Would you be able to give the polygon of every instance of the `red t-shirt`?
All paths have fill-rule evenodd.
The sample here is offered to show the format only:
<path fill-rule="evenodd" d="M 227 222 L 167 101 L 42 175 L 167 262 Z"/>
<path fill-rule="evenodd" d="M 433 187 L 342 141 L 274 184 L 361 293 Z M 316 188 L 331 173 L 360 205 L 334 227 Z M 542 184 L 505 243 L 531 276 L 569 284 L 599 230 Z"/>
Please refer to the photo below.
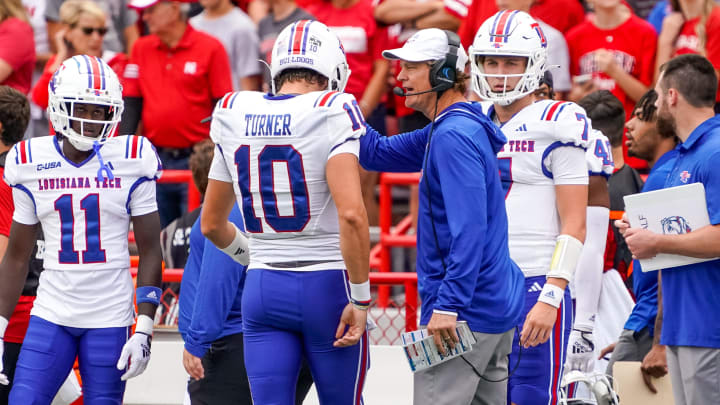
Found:
<path fill-rule="evenodd" d="M 570 56 L 570 72 L 572 76 L 584 74 L 591 74 L 597 88 L 611 91 L 623 104 L 626 114 L 626 119 L 630 119 L 635 104 L 611 78 L 599 70 L 595 64 L 593 54 L 595 50 L 602 49 L 613 51 L 617 62 L 622 66 L 625 71 L 648 87 L 653 79 L 657 42 L 657 37 L 655 31 L 649 23 L 632 14 L 628 20 L 616 28 L 609 30 L 601 30 L 590 21 L 586 21 L 570 30 L 566 37 Z M 627 156 L 627 148 L 623 140 L 623 147 L 626 163 L 635 168 L 647 168 L 647 163 L 643 160 Z"/>
<path fill-rule="evenodd" d="M 720 7 L 715 6 L 705 24 L 706 32 L 705 55 L 718 72 L 720 69 Z M 698 54 L 699 40 L 696 31 L 696 27 L 700 20 L 700 17 L 686 21 L 683 25 L 675 43 L 675 51 L 672 57 L 688 53 Z M 716 95 L 716 101 L 720 101 L 720 91 Z"/>
<path fill-rule="evenodd" d="M 169 48 L 155 34 L 142 37 L 135 42 L 130 58 L 123 75 L 124 97 L 143 97 L 142 121 L 145 135 L 156 147 L 187 148 L 209 136 L 209 123 L 199 122 L 212 114 L 215 101 L 233 89 L 228 56 L 221 42 L 209 35 L 195 30 L 188 24 L 181 40 L 174 48 Z"/>
<path fill-rule="evenodd" d="M 0 83 L 16 89 L 24 94 L 28 94 L 31 88 L 35 59 L 35 48 L 34 37 L 32 28 L 28 23 L 17 18 L 12 17 L 0 22 L 0 45 L 0 58 L 10 65 L 13 70 L 9 77 Z"/>
<path fill-rule="evenodd" d="M 585 11 L 579 0 L 535 0 L 530 10 L 531 16 L 548 24 L 564 34 L 567 34 L 569 30 L 583 22 L 585 19 Z"/>
<path fill-rule="evenodd" d="M 372 76 L 374 61 L 383 59 L 381 54 L 388 44 L 386 29 L 378 27 L 374 18 L 374 9 L 371 0 L 359 0 L 354 5 L 343 9 L 337 8 L 328 2 L 313 2 L 304 9 L 319 21 L 331 28 L 341 41 L 345 50 L 347 60 L 351 73 L 345 91 L 353 95 L 356 99 L 360 100 Z"/>

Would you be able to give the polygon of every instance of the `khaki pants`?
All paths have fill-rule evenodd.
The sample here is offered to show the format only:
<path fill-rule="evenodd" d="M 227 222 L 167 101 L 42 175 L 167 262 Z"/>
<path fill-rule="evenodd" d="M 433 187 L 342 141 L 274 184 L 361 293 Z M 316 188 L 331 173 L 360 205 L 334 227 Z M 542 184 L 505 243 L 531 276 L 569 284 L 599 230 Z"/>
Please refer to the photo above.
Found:
<path fill-rule="evenodd" d="M 499 405 L 506 404 L 507 396 L 508 357 L 510 353 L 515 328 L 501 334 L 491 334 L 472 332 L 477 341 L 472 350 L 464 355 L 438 365 L 415 373 L 414 378 L 414 405 Z M 480 378 L 473 369 L 470 364 L 486 379 L 501 382 L 490 382 Z"/>

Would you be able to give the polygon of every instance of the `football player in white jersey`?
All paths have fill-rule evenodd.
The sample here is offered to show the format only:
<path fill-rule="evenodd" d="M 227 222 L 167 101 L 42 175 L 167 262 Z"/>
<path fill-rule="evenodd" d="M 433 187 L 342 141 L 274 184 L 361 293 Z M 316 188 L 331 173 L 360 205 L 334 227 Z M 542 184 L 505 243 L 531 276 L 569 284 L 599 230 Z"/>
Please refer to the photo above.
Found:
<path fill-rule="evenodd" d="M 585 237 L 585 221 L 588 191 L 588 173 L 585 158 L 590 126 L 584 111 L 574 103 L 549 100 L 534 102 L 533 95 L 546 69 L 547 42 L 540 27 L 527 13 L 505 9 L 482 23 L 469 50 L 471 63 L 473 88 L 480 98 L 494 103 L 486 112 L 503 131 L 509 141 L 498 155 L 500 171 L 506 192 L 506 205 L 509 221 L 509 244 L 511 257 L 526 274 L 526 317 L 510 358 L 511 370 L 523 345 L 519 367 L 510 378 L 508 390 L 511 404 L 556 404 L 565 355 L 565 350 L 572 323 L 572 307 L 566 286 L 573 276 Z"/>
<path fill-rule="evenodd" d="M 358 167 L 359 138 L 365 131 L 364 122 L 354 96 L 342 93 L 349 74 L 344 51 L 337 37 L 321 22 L 302 20 L 287 27 L 280 33 L 273 47 L 271 67 L 273 94 L 254 92 L 230 93 L 218 102 L 212 118 L 211 136 L 217 147 L 211 170 L 201 222 L 202 231 L 217 247 L 247 265 L 248 240 L 227 219 L 235 198 L 241 208 L 249 238 L 249 264 L 242 302 L 245 361 L 254 404 L 294 404 L 295 386 L 303 355 L 308 359 L 321 404 L 346 405 L 362 403 L 362 390 L 369 362 L 368 343 L 365 327 L 370 299 L 369 278 L 369 238 L 367 218 L 361 194 Z"/>
<path fill-rule="evenodd" d="M 81 55 L 65 60 L 50 81 L 48 113 L 57 135 L 23 141 L 13 148 L 7 158 L 4 179 L 13 189 L 15 208 L 7 252 L 0 266 L 0 337 L 4 331 L 23 284 L 29 256 L 35 243 L 36 228 L 40 223 L 45 237 L 44 270 L 41 275 L 30 322 L 18 362 L 9 402 L 15 404 L 49 404 L 78 357 L 86 403 L 121 404 L 126 380 L 143 372 L 149 360 L 154 311 L 159 302 L 162 258 L 158 238 L 160 227 L 155 198 L 155 183 L 161 168 L 153 147 L 145 138 L 133 136 L 113 137 L 123 109 L 121 86 L 115 73 L 99 58 Z M 136 291 L 129 270 L 128 231 L 132 220 L 140 256 Z M 135 322 L 133 294 L 137 296 L 139 313 L 135 332 L 131 334 L 131 325 Z"/>

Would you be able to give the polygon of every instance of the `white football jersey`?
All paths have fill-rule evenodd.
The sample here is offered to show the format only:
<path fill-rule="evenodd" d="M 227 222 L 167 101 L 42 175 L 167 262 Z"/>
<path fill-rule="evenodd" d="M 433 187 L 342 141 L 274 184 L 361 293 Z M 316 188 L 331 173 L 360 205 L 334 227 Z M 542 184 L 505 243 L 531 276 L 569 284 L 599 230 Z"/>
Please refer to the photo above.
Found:
<path fill-rule="evenodd" d="M 586 158 L 588 166 L 588 173 L 590 176 L 599 175 L 609 178 L 614 172 L 614 163 L 611 151 L 611 145 L 607 137 L 600 131 L 592 129 L 589 134 L 589 142 L 586 154 Z"/>
<path fill-rule="evenodd" d="M 509 141 L 498 154 L 498 160 L 502 182 L 506 193 L 506 208 L 509 222 L 508 226 L 510 255 L 527 277 L 544 275 L 548 272 L 557 237 L 560 232 L 560 220 L 556 205 L 555 185 L 566 184 L 588 184 L 588 175 L 584 162 L 591 126 L 584 110 L 574 103 L 545 100 L 536 102 L 524 108 L 500 127 Z M 580 163 L 577 171 L 568 166 L 578 159 Z M 493 117 L 493 106 L 485 110 Z"/>
<path fill-rule="evenodd" d="M 359 137 L 364 134 L 365 128 L 358 104 L 351 94 L 324 91 L 297 95 L 271 96 L 257 92 L 230 93 L 220 100 L 213 113 L 210 138 L 218 145 L 209 177 L 218 180 L 232 183 L 244 218 L 245 227 L 250 236 L 250 268 L 275 268 L 269 263 L 277 263 L 301 261 L 323 262 L 301 268 L 304 270 L 315 270 L 345 268 L 339 245 L 339 228 L 337 211 L 326 181 L 325 170 L 328 159 L 340 153 L 359 154 Z"/>
<path fill-rule="evenodd" d="M 8 154 L 4 176 L 6 182 L 12 187 L 15 206 L 13 220 L 29 226 L 40 222 L 45 239 L 44 264 L 45 271 L 41 274 L 38 296 L 32 313 L 59 324 L 78 327 L 123 326 L 133 323 L 132 299 L 133 289 L 129 270 L 128 231 L 131 216 L 140 216 L 156 211 L 155 182 L 160 173 L 161 165 L 153 147 L 146 138 L 135 136 L 122 136 L 109 139 L 100 149 L 100 157 L 111 170 L 114 177 L 110 180 L 105 172 L 102 180 L 98 177 L 99 157 L 94 152 L 80 165 L 70 161 L 61 153 L 62 143 L 55 135 L 27 140 L 16 144 Z"/>

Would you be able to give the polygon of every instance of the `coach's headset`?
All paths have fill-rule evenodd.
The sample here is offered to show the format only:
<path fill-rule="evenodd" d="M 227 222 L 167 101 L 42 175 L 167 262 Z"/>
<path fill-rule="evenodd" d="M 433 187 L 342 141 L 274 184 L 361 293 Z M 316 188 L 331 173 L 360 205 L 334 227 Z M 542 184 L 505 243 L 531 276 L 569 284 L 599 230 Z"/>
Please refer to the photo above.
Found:
<path fill-rule="evenodd" d="M 392 90 L 397 96 L 404 97 L 418 95 L 433 92 L 438 92 L 438 100 L 444 91 L 451 89 L 454 85 L 457 75 L 456 68 L 458 57 L 458 52 L 461 45 L 459 36 L 455 33 L 447 30 L 443 30 L 447 36 L 448 50 L 443 58 L 434 61 L 431 65 L 429 73 L 429 82 L 432 88 L 424 91 L 408 93 L 400 87 L 396 87 Z"/>
<path fill-rule="evenodd" d="M 448 50 L 445 57 L 434 62 L 431 66 L 429 74 L 429 81 L 432 88 L 425 91 L 410 93 L 406 93 L 401 87 L 395 87 L 393 91 L 396 95 L 404 97 L 432 92 L 438 93 L 436 98 L 434 116 L 432 121 L 427 143 L 428 153 L 425 154 L 423 165 L 423 174 L 427 175 L 426 167 L 436 118 L 438 102 L 443 93 L 453 87 L 457 78 L 457 68 L 458 52 L 461 45 L 459 36 L 453 32 L 447 30 L 443 30 L 447 36 L 448 46 Z M 440 248 L 433 214 L 430 188 L 429 183 L 426 183 L 426 193 L 432 228 L 437 253 L 440 258 L 443 270 L 447 272 L 447 266 Z M 517 369 L 520 362 L 522 351 L 522 345 L 520 348 L 516 364 L 512 371 L 509 370 L 508 376 L 498 380 L 491 380 L 484 377 L 475 366 L 462 355 L 459 356 L 469 365 L 478 377 L 488 382 L 501 382 L 507 380 Z M 516 332 L 519 337 L 519 331 L 516 326 Z"/>

